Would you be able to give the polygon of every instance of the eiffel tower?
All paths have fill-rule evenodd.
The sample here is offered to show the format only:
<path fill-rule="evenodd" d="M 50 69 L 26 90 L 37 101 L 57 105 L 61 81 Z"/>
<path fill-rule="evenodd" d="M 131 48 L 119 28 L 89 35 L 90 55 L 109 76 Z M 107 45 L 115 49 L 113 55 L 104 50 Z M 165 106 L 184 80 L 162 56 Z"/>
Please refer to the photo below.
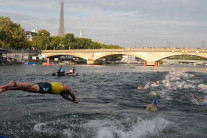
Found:
<path fill-rule="evenodd" d="M 63 0 L 61 0 L 60 5 L 61 5 L 60 12 L 59 25 L 58 32 L 58 36 L 64 36 L 65 35 L 64 22 L 64 4 Z"/>

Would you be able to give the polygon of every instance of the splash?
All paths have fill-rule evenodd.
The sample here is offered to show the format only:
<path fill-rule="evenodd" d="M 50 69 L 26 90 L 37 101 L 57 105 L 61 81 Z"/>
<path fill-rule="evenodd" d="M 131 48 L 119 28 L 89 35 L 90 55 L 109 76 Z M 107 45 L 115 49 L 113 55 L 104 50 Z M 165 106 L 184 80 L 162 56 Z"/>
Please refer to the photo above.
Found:
<path fill-rule="evenodd" d="M 141 138 L 149 136 L 154 136 L 159 134 L 160 133 L 171 124 L 169 121 L 161 117 L 157 117 L 150 120 L 141 119 L 140 117 L 137 117 L 136 123 L 135 123 L 127 128 L 127 126 L 123 124 L 128 123 L 126 122 L 124 123 L 120 121 L 98 120 L 94 120 L 89 122 L 87 127 L 92 127 L 95 131 L 96 132 L 95 137 L 98 138 L 113 138 L 117 137 L 124 138 Z M 131 121 L 133 121 L 129 119 L 129 123 Z"/>
<path fill-rule="evenodd" d="M 50 136 L 51 136 L 56 134 L 55 129 L 49 126 L 48 123 L 39 123 L 35 125 L 34 128 L 35 131 L 38 132 L 44 133 Z"/>

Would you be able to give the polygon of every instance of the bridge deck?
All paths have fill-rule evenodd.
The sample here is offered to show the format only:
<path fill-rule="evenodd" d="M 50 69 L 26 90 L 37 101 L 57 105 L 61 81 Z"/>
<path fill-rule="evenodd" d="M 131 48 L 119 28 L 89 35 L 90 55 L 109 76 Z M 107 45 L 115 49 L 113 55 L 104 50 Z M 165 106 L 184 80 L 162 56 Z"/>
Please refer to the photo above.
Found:
<path fill-rule="evenodd" d="M 138 57 L 146 61 L 147 65 L 152 65 L 156 64 L 156 62 L 167 57 L 179 55 L 191 55 L 198 56 L 202 57 L 207 58 L 207 49 L 201 49 L 195 48 L 191 49 L 181 48 L 122 48 L 118 49 L 86 49 L 66 50 L 42 50 L 41 53 L 47 57 L 49 57 L 61 55 L 69 55 L 77 57 L 79 57 L 86 60 L 87 62 L 87 64 L 99 64 L 103 59 L 112 55 L 122 54 L 125 55 L 129 55 L 133 56 Z"/>
<path fill-rule="evenodd" d="M 203 53 L 207 53 L 207 49 L 191 48 L 193 49 L 187 48 L 189 49 L 185 48 L 120 48 L 118 49 L 79 49 L 63 50 L 42 50 L 43 53 L 51 53 L 51 52 L 55 53 L 59 53 L 66 52 L 66 51 L 71 53 L 72 52 L 80 52 L 78 53 L 84 52 L 82 53 L 91 52 L 110 52 L 115 51 L 119 52 L 123 51 L 128 52 L 174 52 L 191 53 L 198 53 L 196 52 Z"/>

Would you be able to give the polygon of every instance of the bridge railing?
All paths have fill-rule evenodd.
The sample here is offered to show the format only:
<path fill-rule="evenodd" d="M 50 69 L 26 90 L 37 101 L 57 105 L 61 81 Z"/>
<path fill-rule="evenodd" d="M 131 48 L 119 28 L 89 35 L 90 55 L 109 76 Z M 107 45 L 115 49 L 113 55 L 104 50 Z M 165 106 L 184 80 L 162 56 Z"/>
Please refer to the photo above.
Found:
<path fill-rule="evenodd" d="M 117 52 L 115 51 L 119 52 L 123 51 L 128 52 L 174 52 L 191 53 L 207 53 L 207 49 L 191 48 L 164 48 L 160 47 L 162 48 L 127 48 L 111 49 L 79 49 L 63 50 L 42 50 L 43 53 L 63 53 L 67 51 L 68 52 L 78 52 L 82 53 L 83 51 L 83 53 L 90 52 Z"/>

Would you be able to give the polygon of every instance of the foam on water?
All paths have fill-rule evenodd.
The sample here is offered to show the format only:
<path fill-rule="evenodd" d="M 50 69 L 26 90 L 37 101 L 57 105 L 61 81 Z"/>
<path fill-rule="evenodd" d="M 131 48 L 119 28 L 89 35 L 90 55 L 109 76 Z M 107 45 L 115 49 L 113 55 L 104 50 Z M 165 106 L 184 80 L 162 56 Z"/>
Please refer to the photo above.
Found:
<path fill-rule="evenodd" d="M 56 128 L 54 128 L 50 126 L 49 127 L 49 123 L 39 123 L 35 125 L 34 128 L 35 131 L 38 132 L 44 133 L 50 136 L 52 136 L 56 134 L 57 133 L 55 129 Z"/>
<path fill-rule="evenodd" d="M 74 128 L 79 127 L 77 128 L 81 128 L 79 135 L 81 132 L 81 137 L 103 138 L 113 138 L 117 137 L 122 138 L 141 138 L 145 137 L 158 135 L 162 133 L 162 131 L 171 125 L 172 123 L 164 118 L 160 117 L 156 117 L 151 119 L 144 119 L 140 117 L 136 117 L 136 118 L 124 116 L 124 118 L 119 118 L 118 120 L 113 117 L 108 116 L 107 118 L 101 119 L 95 119 L 89 120 L 85 122 L 82 124 L 72 124 L 64 119 L 60 121 L 58 125 L 60 126 L 64 126 L 63 129 L 58 128 L 54 128 L 56 127 L 54 122 L 37 123 L 34 127 L 34 131 L 40 133 L 45 134 L 49 136 L 54 136 L 58 133 L 62 136 L 69 137 L 73 137 L 75 133 L 74 132 Z"/>
<path fill-rule="evenodd" d="M 47 123 L 39 123 L 34 126 L 34 130 L 38 132 L 49 133 L 51 130 L 52 129 L 47 126 Z"/>
<path fill-rule="evenodd" d="M 93 126 L 93 129 L 97 129 L 95 138 L 113 138 L 119 136 L 117 137 L 124 138 L 139 138 L 143 137 L 152 136 L 160 133 L 171 124 L 169 121 L 161 117 L 156 117 L 150 120 L 143 119 L 139 117 L 137 117 L 137 121 L 134 125 L 130 126 L 131 127 L 127 129 L 119 122 L 120 123 L 115 123 L 111 121 L 106 120 L 102 120 L 90 121 L 89 126 Z"/>

